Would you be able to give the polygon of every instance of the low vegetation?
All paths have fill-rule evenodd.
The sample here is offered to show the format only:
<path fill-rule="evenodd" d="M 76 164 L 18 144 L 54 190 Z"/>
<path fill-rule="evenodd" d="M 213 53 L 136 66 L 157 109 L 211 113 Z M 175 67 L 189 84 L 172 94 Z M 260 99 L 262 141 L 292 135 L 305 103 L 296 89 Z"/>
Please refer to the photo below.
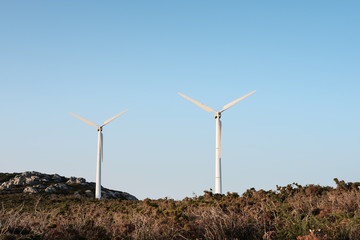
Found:
<path fill-rule="evenodd" d="M 47 194 L 26 194 L 22 193 L 6 194 L 0 194 L 0 239 L 242 239 L 261 239 L 265 240 L 286 239 L 306 240 L 327 239 L 360 239 L 360 196 L 359 183 L 348 183 L 334 179 L 337 184 L 336 188 L 313 185 L 302 186 L 294 183 L 284 187 L 277 187 L 277 191 L 269 191 L 249 189 L 241 197 L 236 193 L 228 193 L 224 195 L 216 195 L 209 191 L 205 191 L 203 195 L 177 201 L 165 198 L 156 200 L 146 199 L 141 201 L 112 199 L 98 201 L 82 196 Z"/>

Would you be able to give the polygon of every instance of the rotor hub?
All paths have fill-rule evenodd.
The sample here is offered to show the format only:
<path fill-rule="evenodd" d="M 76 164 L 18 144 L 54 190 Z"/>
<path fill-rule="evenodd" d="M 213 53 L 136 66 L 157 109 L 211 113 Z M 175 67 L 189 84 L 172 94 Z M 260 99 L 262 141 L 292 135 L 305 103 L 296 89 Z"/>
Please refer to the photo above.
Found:
<path fill-rule="evenodd" d="M 220 119 L 221 117 L 221 112 L 216 112 L 215 115 L 215 119 L 218 118 Z"/>

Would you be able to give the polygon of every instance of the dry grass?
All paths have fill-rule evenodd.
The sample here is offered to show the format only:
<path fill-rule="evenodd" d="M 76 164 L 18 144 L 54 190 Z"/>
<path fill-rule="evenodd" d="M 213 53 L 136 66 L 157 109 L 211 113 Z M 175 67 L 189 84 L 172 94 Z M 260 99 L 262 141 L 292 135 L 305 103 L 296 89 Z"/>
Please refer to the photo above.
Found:
<path fill-rule="evenodd" d="M 295 184 L 284 187 L 278 187 L 278 191 L 249 190 L 240 197 L 236 194 L 214 195 L 208 191 L 202 196 L 176 201 L 169 199 L 134 201 L 106 200 L 96 201 L 83 198 L 49 195 L 26 197 L 21 205 L 17 200 L 10 204 L 11 198 L 18 199 L 10 194 L 0 196 L 3 205 L 0 211 L 0 239 L 243 239 L 259 239 L 270 240 L 281 239 L 314 240 L 347 239 L 351 240 L 360 239 L 360 192 L 357 185 L 339 182 L 336 189 L 311 185 L 303 187 Z"/>

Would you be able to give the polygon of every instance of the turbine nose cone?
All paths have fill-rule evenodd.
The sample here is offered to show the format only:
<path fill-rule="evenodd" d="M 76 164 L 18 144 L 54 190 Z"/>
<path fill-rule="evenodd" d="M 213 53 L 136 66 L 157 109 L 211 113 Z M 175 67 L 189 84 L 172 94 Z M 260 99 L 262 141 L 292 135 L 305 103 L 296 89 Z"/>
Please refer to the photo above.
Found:
<path fill-rule="evenodd" d="M 215 112 L 215 119 L 218 118 L 220 119 L 221 117 L 221 112 Z"/>

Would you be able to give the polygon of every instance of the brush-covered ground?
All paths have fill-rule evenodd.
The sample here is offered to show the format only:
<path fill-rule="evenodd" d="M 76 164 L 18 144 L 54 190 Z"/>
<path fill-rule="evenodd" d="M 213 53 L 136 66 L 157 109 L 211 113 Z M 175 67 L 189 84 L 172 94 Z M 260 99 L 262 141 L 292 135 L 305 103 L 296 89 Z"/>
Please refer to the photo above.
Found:
<path fill-rule="evenodd" d="M 241 196 L 235 193 L 229 193 L 225 195 L 215 195 L 206 190 L 203 195 L 176 201 L 168 198 L 155 200 L 146 199 L 141 201 L 137 200 L 105 199 L 98 201 L 88 197 L 62 194 L 30 194 L 26 193 L 0 194 L 0 239 L 237 239 L 241 240 L 252 239 L 285 239 L 309 240 L 322 239 L 360 239 L 360 196 L 359 183 L 347 183 L 334 179 L 337 184 L 336 188 L 313 185 L 301 186 L 297 184 L 291 184 L 285 187 L 277 187 L 277 191 L 269 191 L 250 189 Z"/>

